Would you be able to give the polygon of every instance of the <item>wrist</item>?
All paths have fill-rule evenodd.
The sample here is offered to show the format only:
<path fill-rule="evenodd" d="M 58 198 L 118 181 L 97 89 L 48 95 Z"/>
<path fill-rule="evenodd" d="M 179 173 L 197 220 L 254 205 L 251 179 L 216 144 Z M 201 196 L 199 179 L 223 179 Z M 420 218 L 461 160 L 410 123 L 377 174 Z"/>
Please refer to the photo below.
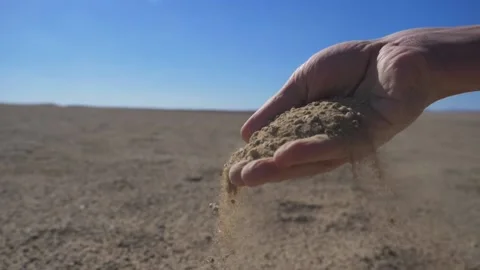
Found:
<path fill-rule="evenodd" d="M 436 100 L 463 93 L 480 90 L 480 26 L 473 27 L 462 27 L 446 29 L 432 36 L 437 40 L 437 44 L 430 45 L 427 50 L 431 68 L 432 75 L 439 83 L 436 95 Z"/>
<path fill-rule="evenodd" d="M 426 63 L 427 72 L 429 76 L 430 86 L 428 90 L 430 98 L 429 103 L 451 96 L 476 90 L 480 90 L 480 25 L 475 26 L 438 28 L 427 28 L 413 29 L 399 32 L 388 36 L 384 38 L 385 41 L 403 46 L 411 47 L 416 50 L 420 51 Z"/>

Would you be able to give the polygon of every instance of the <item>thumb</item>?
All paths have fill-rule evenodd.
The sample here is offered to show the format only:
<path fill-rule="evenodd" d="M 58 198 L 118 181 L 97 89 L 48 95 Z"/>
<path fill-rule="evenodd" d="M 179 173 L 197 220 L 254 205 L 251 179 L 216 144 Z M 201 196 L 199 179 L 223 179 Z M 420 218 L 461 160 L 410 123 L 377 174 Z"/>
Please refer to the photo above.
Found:
<path fill-rule="evenodd" d="M 313 55 L 295 71 L 283 87 L 246 121 L 241 130 L 242 138 L 247 142 L 252 134 L 266 125 L 273 120 L 275 116 L 289 110 L 293 107 L 302 106 L 312 101 L 330 97 L 347 95 L 355 91 L 358 85 L 365 79 L 370 61 L 369 59 L 373 57 L 371 43 L 367 41 L 351 41 L 331 46 L 324 49 Z"/>
<path fill-rule="evenodd" d="M 300 84 L 300 79 L 297 70 L 277 93 L 272 97 L 259 109 L 245 122 L 241 129 L 241 134 L 244 141 L 248 142 L 253 133 L 270 123 L 277 115 L 289 110 L 293 107 L 303 105 L 305 99 L 306 93 L 305 89 Z"/>

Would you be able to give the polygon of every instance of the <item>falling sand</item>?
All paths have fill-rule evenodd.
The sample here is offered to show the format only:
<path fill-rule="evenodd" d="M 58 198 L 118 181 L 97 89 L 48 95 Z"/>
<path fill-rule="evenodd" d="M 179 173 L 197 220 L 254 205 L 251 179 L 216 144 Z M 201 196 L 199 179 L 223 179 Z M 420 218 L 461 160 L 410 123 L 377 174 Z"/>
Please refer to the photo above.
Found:
<path fill-rule="evenodd" d="M 253 133 L 248 144 L 234 152 L 224 167 L 222 185 L 222 192 L 220 196 L 218 232 L 221 243 L 224 247 L 234 249 L 234 241 L 240 241 L 246 236 L 245 227 L 240 233 L 237 224 L 244 224 L 240 220 L 245 218 L 246 214 L 245 201 L 240 191 L 241 187 L 237 187 L 230 182 L 229 175 L 229 170 L 235 163 L 243 161 L 251 161 L 267 157 L 272 157 L 277 149 L 286 143 L 299 139 L 325 135 L 329 138 L 335 138 L 342 137 L 347 139 L 362 134 L 361 138 L 366 138 L 362 132 L 362 125 L 365 121 L 368 109 L 365 102 L 351 98 L 312 102 L 302 107 L 294 108 L 277 116 L 273 121 L 260 130 Z"/>
<path fill-rule="evenodd" d="M 350 98 L 313 102 L 303 107 L 294 108 L 278 116 L 269 124 L 253 134 L 248 144 L 234 152 L 224 166 L 222 185 L 219 204 L 217 209 L 219 217 L 218 222 L 217 240 L 223 251 L 223 260 L 230 256 L 249 235 L 248 215 L 256 214 L 253 209 L 247 207 L 249 202 L 248 195 L 241 192 L 241 188 L 231 184 L 229 177 L 229 170 L 232 165 L 241 161 L 251 161 L 267 157 L 272 157 L 277 149 L 286 143 L 297 139 L 308 138 L 314 136 L 326 136 L 331 139 L 341 137 L 358 146 L 360 137 L 363 144 L 372 149 L 366 126 L 370 111 L 368 103 Z M 374 223 L 370 233 L 362 233 L 364 239 L 360 240 L 362 248 L 366 246 L 371 246 L 369 255 L 363 253 L 365 269 L 375 269 L 388 266 L 393 267 L 387 269 L 416 269 L 416 265 L 424 265 L 418 261 L 426 261 L 435 262 L 435 266 L 445 262 L 437 258 L 446 258 L 452 264 L 453 257 L 439 255 L 447 252 L 436 248 L 433 244 L 428 246 L 424 240 L 424 247 L 406 251 L 394 248 L 401 246 L 412 246 L 415 241 L 419 242 L 421 232 L 405 234 L 408 230 L 408 220 L 401 219 L 402 214 L 400 209 L 394 204 L 385 204 L 380 212 L 378 206 L 369 207 L 376 200 L 372 197 L 391 197 L 393 200 L 395 195 L 383 180 L 381 166 L 376 153 L 372 150 L 371 155 L 361 161 L 352 160 L 356 153 L 350 152 L 352 176 L 355 181 L 352 186 L 355 191 L 352 200 L 356 206 L 357 213 L 371 217 L 370 223 Z M 345 246 L 340 253 L 350 253 L 359 258 L 359 247 L 352 244 Z M 332 264 L 344 269 L 364 269 L 351 266 L 352 262 L 343 265 L 338 262 Z M 232 260 L 221 268 L 230 268 L 232 264 L 239 264 Z M 433 252 L 437 255 L 436 259 L 429 258 Z"/>
<path fill-rule="evenodd" d="M 323 101 L 313 102 L 302 107 L 294 108 L 277 116 L 271 123 L 259 130 L 253 133 L 248 144 L 234 152 L 228 161 L 224 166 L 222 188 L 220 211 L 220 232 L 230 235 L 232 230 L 234 212 L 238 211 L 240 202 L 236 198 L 239 188 L 231 183 L 229 177 L 229 171 L 232 165 L 238 162 L 245 161 L 251 161 L 267 157 L 272 157 L 277 149 L 286 143 L 298 139 L 307 138 L 320 135 L 326 135 L 330 138 L 342 136 L 351 136 L 359 131 L 361 123 L 365 120 L 361 108 L 362 103 L 352 98 L 347 99 L 340 99 L 329 101 Z"/>

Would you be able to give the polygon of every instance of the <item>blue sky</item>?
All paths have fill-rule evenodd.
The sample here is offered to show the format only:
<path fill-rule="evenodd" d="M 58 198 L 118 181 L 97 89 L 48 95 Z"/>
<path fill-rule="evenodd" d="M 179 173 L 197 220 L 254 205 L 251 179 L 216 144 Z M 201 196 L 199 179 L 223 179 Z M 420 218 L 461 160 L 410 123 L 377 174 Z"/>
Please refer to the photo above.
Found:
<path fill-rule="evenodd" d="M 75 0 L 0 0 L 0 101 L 16 103 L 49 103 L 139 107 L 212 109 L 256 109 L 282 86 L 293 70 L 316 51 L 345 40 L 377 38 L 396 31 L 416 27 L 480 24 L 480 1 L 472 0 L 403 1 L 291 0 Z M 480 109 L 480 92 L 448 98 L 433 105 L 432 109 Z"/>

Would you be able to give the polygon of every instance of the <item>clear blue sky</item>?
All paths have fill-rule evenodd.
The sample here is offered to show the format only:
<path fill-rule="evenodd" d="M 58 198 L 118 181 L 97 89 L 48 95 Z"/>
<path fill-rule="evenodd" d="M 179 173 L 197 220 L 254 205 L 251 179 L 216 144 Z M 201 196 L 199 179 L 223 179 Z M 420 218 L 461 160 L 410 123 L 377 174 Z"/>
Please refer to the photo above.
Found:
<path fill-rule="evenodd" d="M 294 69 L 316 51 L 341 41 L 376 38 L 399 30 L 416 27 L 480 24 L 480 1 L 474 0 L 400 1 L 314 0 L 6 0 L 0 0 L 0 102 L 33 103 L 84 104 L 102 106 L 118 106 L 180 108 L 256 109 L 282 85 Z M 447 99 L 434 105 L 434 109 L 480 109 L 480 92 Z"/>

